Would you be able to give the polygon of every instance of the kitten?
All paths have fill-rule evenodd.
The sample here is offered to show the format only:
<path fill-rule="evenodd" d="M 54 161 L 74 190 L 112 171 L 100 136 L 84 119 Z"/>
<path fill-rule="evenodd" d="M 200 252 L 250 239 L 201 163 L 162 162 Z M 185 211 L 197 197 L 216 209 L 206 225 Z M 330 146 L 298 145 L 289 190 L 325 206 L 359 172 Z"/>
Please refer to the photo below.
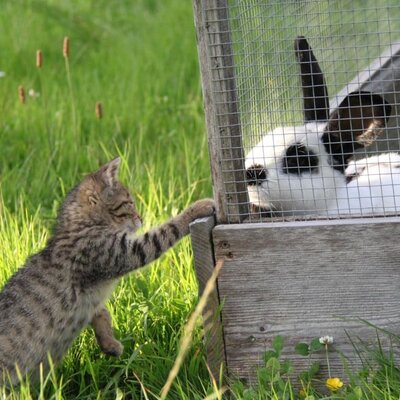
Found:
<path fill-rule="evenodd" d="M 189 232 L 189 223 L 197 218 L 213 215 L 215 202 L 207 199 L 196 202 L 180 214 L 158 227 L 138 237 L 132 235 L 142 224 L 129 191 L 117 180 L 120 161 L 118 157 L 88 176 L 69 193 L 60 210 L 54 233 L 43 250 L 29 258 L 25 265 L 9 281 L 0 293 L 0 382 L 15 384 L 18 380 L 16 366 L 23 375 L 37 370 L 40 363 L 48 367 L 48 353 L 55 362 L 59 361 L 82 329 L 91 324 L 102 352 L 119 357 L 124 347 L 113 336 L 110 316 L 104 305 L 122 276 L 155 260 Z"/>

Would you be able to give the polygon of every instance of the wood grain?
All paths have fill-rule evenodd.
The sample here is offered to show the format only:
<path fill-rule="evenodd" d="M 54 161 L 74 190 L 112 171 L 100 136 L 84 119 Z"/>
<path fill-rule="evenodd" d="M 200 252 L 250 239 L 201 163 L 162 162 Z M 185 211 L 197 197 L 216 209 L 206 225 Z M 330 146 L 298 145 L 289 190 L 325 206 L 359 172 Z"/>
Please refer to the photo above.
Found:
<path fill-rule="evenodd" d="M 218 285 L 209 298 L 207 304 L 203 312 L 204 340 L 207 353 L 207 361 L 214 378 L 218 381 L 222 367 L 224 371 L 225 359 L 225 353 L 223 337 L 223 332 L 219 302 Z M 199 286 L 199 295 L 201 296 L 205 286 L 212 273 L 215 263 L 212 242 L 212 230 L 215 225 L 215 221 L 213 217 L 209 217 L 196 220 L 190 225 L 190 229 L 195 263 L 196 274 Z"/>
<path fill-rule="evenodd" d="M 255 368 L 261 364 L 263 354 L 271 345 L 272 339 L 277 335 L 283 335 L 286 341 L 286 355 L 295 361 L 296 368 L 304 369 L 309 361 L 294 354 L 294 344 L 325 335 L 333 336 L 335 341 L 334 347 L 348 356 L 352 366 L 358 364 L 347 334 L 368 341 L 376 339 L 375 331 L 359 320 L 363 319 L 398 334 L 400 330 L 399 306 L 400 302 L 400 251 L 397 245 L 400 218 L 386 219 L 272 223 L 232 225 L 220 225 L 214 229 L 213 234 L 216 257 L 225 257 L 225 263 L 218 282 L 220 299 L 223 303 L 222 317 L 224 326 L 226 358 L 230 373 L 251 381 L 255 380 Z M 336 352 L 331 358 L 332 375 L 343 376 L 343 367 Z M 327 376 L 324 354 L 314 356 L 324 366 L 323 375 Z"/>

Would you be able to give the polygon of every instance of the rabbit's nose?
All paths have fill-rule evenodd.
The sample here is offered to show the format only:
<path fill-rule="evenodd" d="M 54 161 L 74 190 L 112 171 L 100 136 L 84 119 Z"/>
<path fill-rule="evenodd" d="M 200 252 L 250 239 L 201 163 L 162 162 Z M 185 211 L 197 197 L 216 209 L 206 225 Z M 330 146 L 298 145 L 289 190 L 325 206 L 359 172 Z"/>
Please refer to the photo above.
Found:
<path fill-rule="evenodd" d="M 267 171 L 263 166 L 259 165 L 255 164 L 257 165 L 253 165 L 246 170 L 246 177 L 247 185 L 251 186 L 252 185 L 260 185 L 262 182 L 267 180 Z"/>

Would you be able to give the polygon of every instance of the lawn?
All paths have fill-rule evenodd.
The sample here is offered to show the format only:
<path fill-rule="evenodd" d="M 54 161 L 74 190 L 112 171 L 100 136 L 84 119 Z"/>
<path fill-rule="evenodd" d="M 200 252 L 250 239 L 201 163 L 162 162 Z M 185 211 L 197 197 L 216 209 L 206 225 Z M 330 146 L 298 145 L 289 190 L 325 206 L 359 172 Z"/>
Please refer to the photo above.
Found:
<path fill-rule="evenodd" d="M 0 286 L 22 264 L 28 255 L 42 248 L 50 234 L 58 208 L 65 194 L 86 174 L 117 155 L 123 158 L 121 179 L 133 193 L 147 228 L 163 221 L 197 199 L 212 195 L 195 37 L 191 4 L 180 0 L 156 1 L 51 1 L 2 1 L 0 16 L 0 46 L 2 50 L 0 69 L 6 75 L 0 79 L 0 96 L 2 104 L 0 145 L 1 149 L 0 170 L 1 187 L 0 210 Z M 125 346 L 124 356 L 118 360 L 101 355 L 90 329 L 82 333 L 58 370 L 55 381 L 44 386 L 44 398 L 115 398 L 116 394 L 129 393 L 129 398 L 144 398 L 160 392 L 176 356 L 183 325 L 197 301 L 197 284 L 194 274 L 190 241 L 185 239 L 159 261 L 122 281 L 109 304 L 116 333 Z M 200 326 L 196 331 L 191 352 L 170 394 L 171 398 L 203 398 L 212 387 L 205 363 Z M 70 37 L 70 51 L 67 66 L 63 55 L 63 38 Z M 102 102 L 104 116 L 99 120 L 95 113 L 95 102 Z M 36 68 L 36 52 L 39 48 L 43 54 L 43 67 Z M 18 95 L 19 86 L 24 86 L 26 101 L 22 104 Z"/>
<path fill-rule="evenodd" d="M 2 0 L 0 15 L 0 98 L 3 104 L 0 119 L 0 287 L 23 262 L 26 257 L 44 246 L 53 226 L 57 211 L 66 193 L 86 174 L 117 155 L 122 157 L 121 179 L 134 195 L 146 228 L 156 225 L 182 210 L 193 201 L 212 194 L 202 100 L 191 1 L 173 0 Z M 116 334 L 126 347 L 120 360 L 101 355 L 90 328 L 81 334 L 60 365 L 38 385 L 23 384 L 8 395 L 13 399 L 157 399 L 177 356 L 183 329 L 198 300 L 198 290 L 194 272 L 190 241 L 186 238 L 156 263 L 123 279 L 109 303 Z M 221 398 L 208 372 L 202 340 L 202 328 L 199 322 L 194 332 L 191 348 L 167 398 L 188 400 Z M 335 398 L 395 399 L 399 397 L 398 370 L 379 353 L 383 372 L 371 383 L 368 376 L 352 377 L 354 390 Z M 232 384 L 232 399 L 298 398 L 282 377 L 279 389 L 264 379 L 259 391 L 246 388 L 239 381 Z M 69 37 L 70 47 L 67 60 L 63 55 L 63 37 Z M 36 51 L 42 50 L 43 66 L 36 67 Z M 102 103 L 103 118 L 96 117 L 95 106 Z M 259 375 L 271 374 L 268 365 Z M 277 365 L 278 354 L 270 364 Z"/>

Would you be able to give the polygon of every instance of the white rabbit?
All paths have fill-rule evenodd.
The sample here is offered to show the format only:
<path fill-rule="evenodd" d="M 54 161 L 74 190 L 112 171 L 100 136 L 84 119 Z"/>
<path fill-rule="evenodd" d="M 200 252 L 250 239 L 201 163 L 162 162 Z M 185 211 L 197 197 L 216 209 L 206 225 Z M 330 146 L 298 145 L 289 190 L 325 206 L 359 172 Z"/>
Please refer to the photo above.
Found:
<path fill-rule="evenodd" d="M 400 155 L 396 153 L 384 153 L 377 156 L 370 157 L 356 161 L 351 161 L 346 169 L 345 173 L 349 182 L 342 190 L 337 192 L 337 197 L 338 201 L 336 210 L 334 207 L 328 211 L 331 215 L 336 213 L 345 214 L 349 213 L 354 214 L 382 214 L 395 213 L 400 211 Z"/>
<path fill-rule="evenodd" d="M 280 127 L 268 133 L 248 154 L 245 161 L 249 197 L 254 209 L 266 215 L 327 215 L 378 213 L 400 211 L 400 156 L 392 152 L 352 162 L 355 150 L 369 145 L 382 133 L 392 108 L 380 95 L 362 91 L 350 93 L 329 116 L 328 95 L 322 72 L 305 38 L 299 36 L 294 43 L 297 59 L 300 65 L 304 102 L 305 125 L 290 127 Z"/>

